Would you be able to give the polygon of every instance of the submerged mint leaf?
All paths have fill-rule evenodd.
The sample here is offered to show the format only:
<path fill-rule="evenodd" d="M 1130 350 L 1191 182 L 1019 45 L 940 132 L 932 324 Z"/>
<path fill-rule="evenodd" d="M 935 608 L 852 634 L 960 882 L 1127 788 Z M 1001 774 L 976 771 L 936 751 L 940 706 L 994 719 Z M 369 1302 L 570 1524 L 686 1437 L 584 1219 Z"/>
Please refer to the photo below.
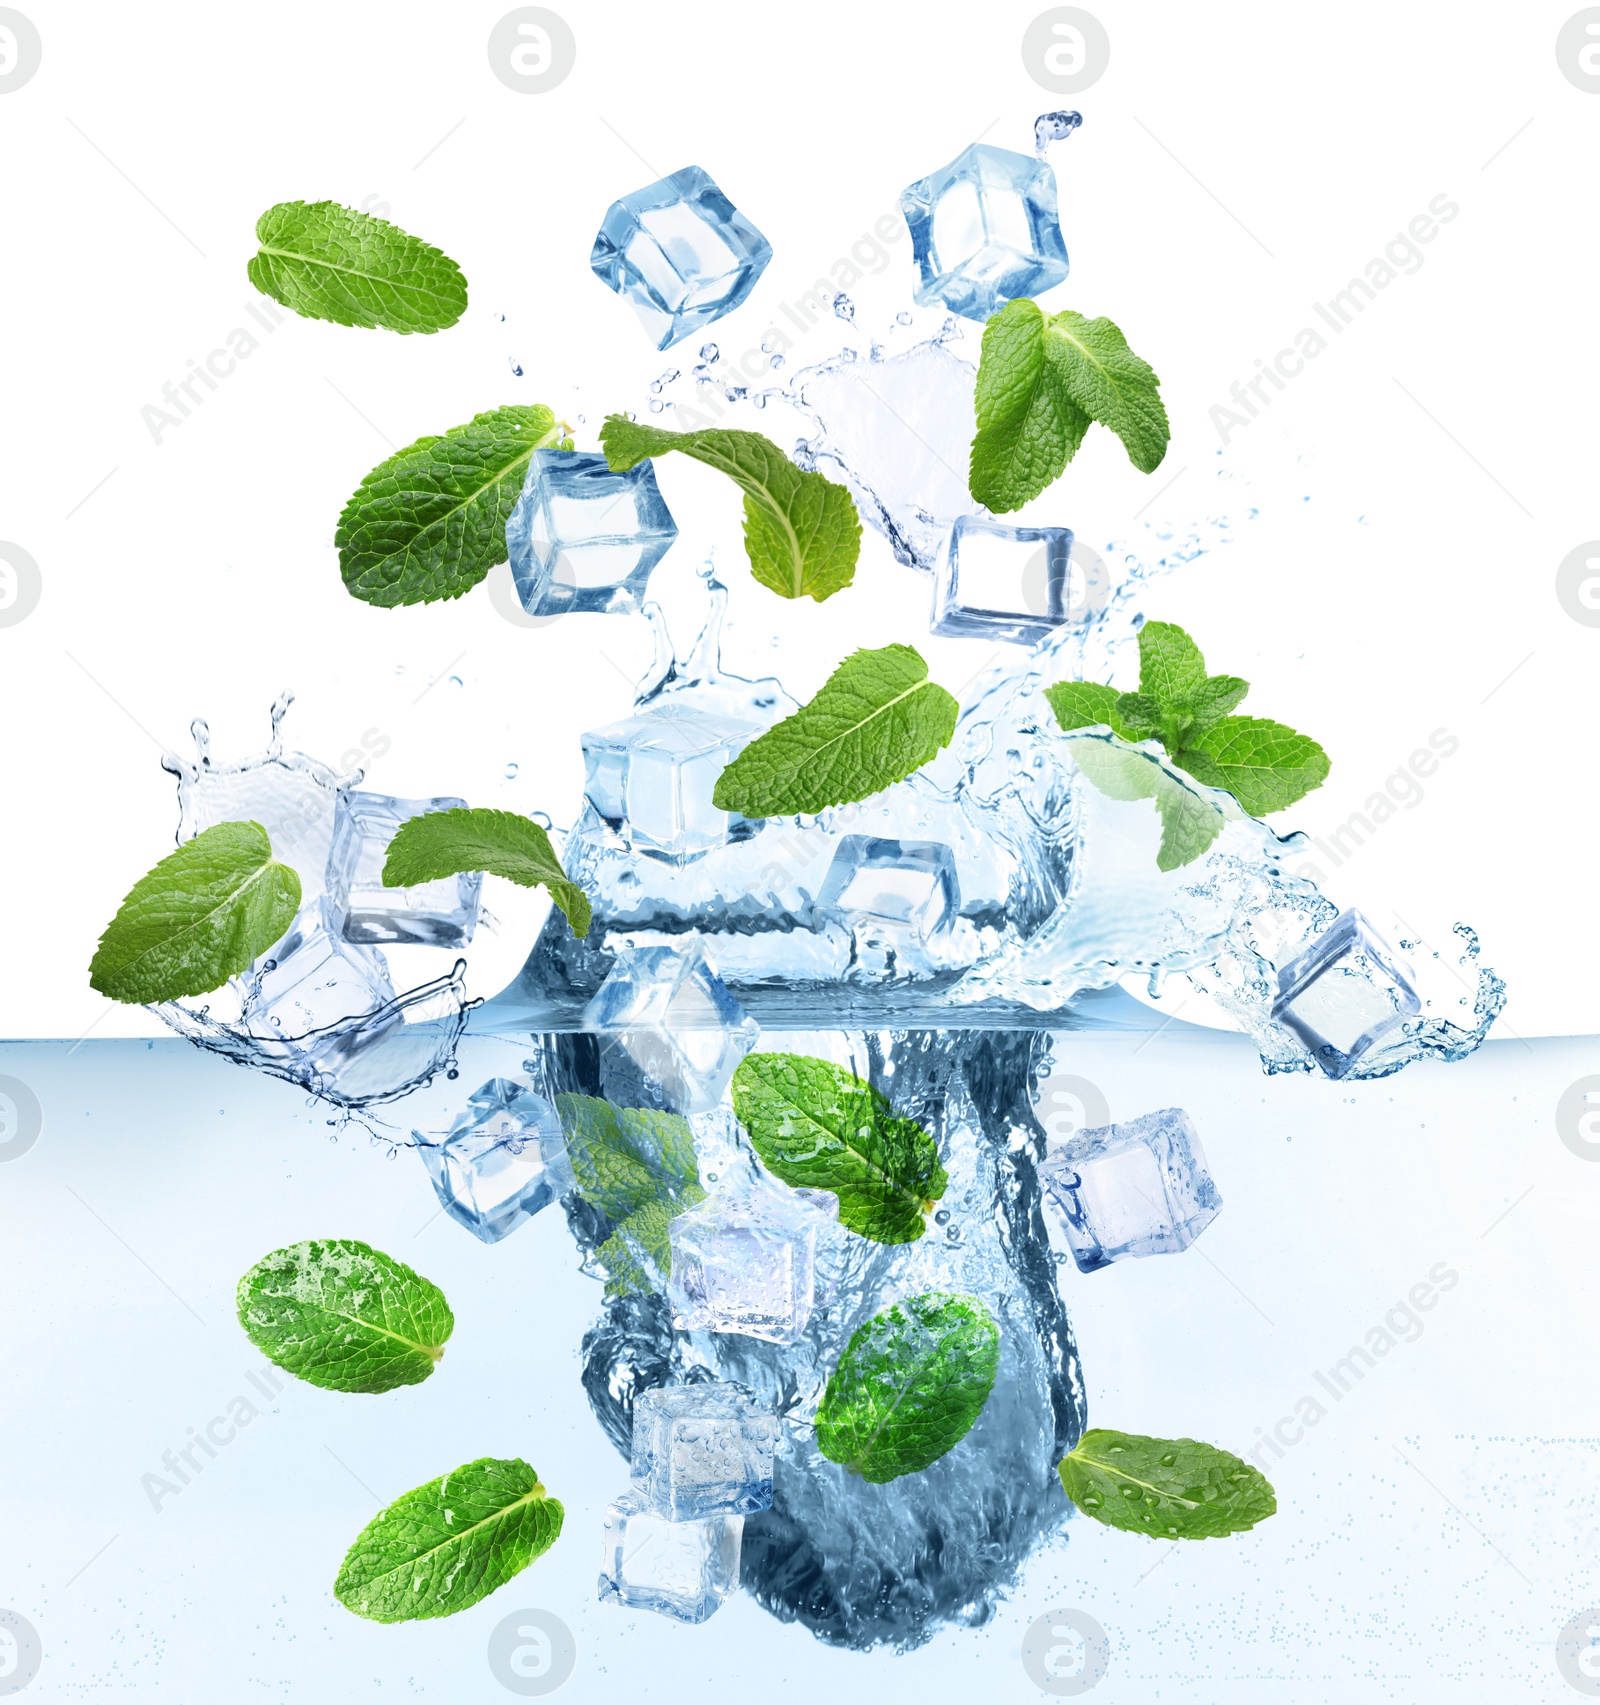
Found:
<path fill-rule="evenodd" d="M 523 815 L 489 808 L 456 808 L 419 814 L 404 821 L 388 847 L 383 875 L 385 886 L 405 887 L 465 872 L 491 872 L 525 887 L 546 887 L 577 937 L 586 936 L 591 918 L 591 903 L 582 888 L 568 880 L 544 828 Z"/>
<path fill-rule="evenodd" d="M 566 428 L 545 405 L 508 405 L 482 414 L 442 435 L 420 438 L 371 470 L 345 505 L 335 535 L 344 585 L 354 597 L 385 608 L 459 597 L 481 581 L 492 567 L 507 560 L 506 524 L 522 489 L 532 454 L 541 448 L 572 448 Z"/>
<path fill-rule="evenodd" d="M 1087 1431 L 1057 1467 L 1065 1492 L 1081 1511 L 1106 1525 L 1163 1539 L 1205 1539 L 1245 1531 L 1276 1512 L 1275 1491 L 1260 1472 L 1224 1449 L 1189 1439 L 1168 1440 L 1098 1428 Z"/>
<path fill-rule="evenodd" d="M 972 445 L 969 484 L 973 497 L 999 514 L 1018 509 L 1053 483 L 1076 452 L 1091 421 L 1101 422 L 1120 437 L 1133 464 L 1147 474 L 1162 462 L 1171 435 L 1155 372 L 1130 349 L 1115 323 L 1066 311 L 1047 318 L 1035 302 L 1021 297 L 1008 303 L 985 323 L 975 395 L 977 431 Z"/>
<path fill-rule="evenodd" d="M 762 1162 L 779 1179 L 790 1186 L 826 1190 L 838 1196 L 840 1224 L 862 1236 L 883 1243 L 905 1243 L 922 1237 L 928 1215 L 948 1184 L 934 1141 L 917 1121 L 897 1116 L 888 1101 L 871 1084 L 825 1059 L 786 1053 L 752 1053 L 741 1061 L 731 1082 L 734 1111 Z"/>
<path fill-rule="evenodd" d="M 483 1458 L 467 1464 L 396 1499 L 370 1522 L 350 1547 L 334 1584 L 334 1595 L 353 1613 L 383 1623 L 447 1616 L 470 1607 L 521 1572 L 552 1546 L 562 1529 L 563 1510 L 524 1460 Z"/>
<path fill-rule="evenodd" d="M 689 1186 L 698 1187 L 698 1171 L 692 1128 L 682 1115 L 640 1108 L 619 1108 L 602 1099 L 574 1093 L 559 1093 L 555 1099 L 580 1195 L 593 1207 L 622 1223 L 648 1204 L 661 1199 L 683 1200 Z"/>
<path fill-rule="evenodd" d="M 1207 785 L 1227 789 L 1246 812 L 1259 816 L 1286 808 L 1323 783 L 1332 765 L 1319 743 L 1279 723 L 1259 718 L 1232 715 L 1223 717 L 1173 755 L 1173 762 Z"/>
<path fill-rule="evenodd" d="M 665 1277 L 671 1266 L 669 1226 L 673 1218 L 705 1199 L 706 1193 L 697 1183 L 685 1182 L 674 1197 L 663 1197 L 647 1202 L 628 1216 L 598 1248 L 598 1255 L 608 1274 L 604 1293 L 609 1296 L 651 1289 L 651 1276 L 646 1263 L 654 1267 L 656 1273 Z"/>
<path fill-rule="evenodd" d="M 926 663 L 912 647 L 895 644 L 876 650 L 859 650 L 846 657 L 807 705 L 754 740 L 724 769 L 714 788 L 714 805 L 753 818 L 817 812 L 829 806 L 859 801 L 909 776 L 943 749 L 953 736 L 960 707 L 946 690 L 928 680 Z"/>
<path fill-rule="evenodd" d="M 102 935 L 90 967 L 90 986 L 113 999 L 134 1004 L 162 1002 L 211 992 L 245 969 L 289 929 L 301 900 L 301 882 L 295 870 L 274 860 L 268 833 L 256 822 L 224 822 L 205 829 L 171 853 L 135 884 Z"/>
<path fill-rule="evenodd" d="M 753 432 L 716 428 L 677 433 L 610 414 L 601 427 L 600 440 L 611 469 L 624 472 L 646 458 L 678 450 L 732 478 L 745 494 L 745 545 L 755 580 L 786 598 L 809 596 L 820 602 L 852 583 L 859 550 L 861 522 L 850 492 L 817 473 L 798 468 L 772 441 Z"/>
<path fill-rule="evenodd" d="M 817 1445 L 825 1456 L 876 1484 L 925 1469 L 966 1437 L 986 1403 L 999 1367 L 1000 1327 L 985 1304 L 976 1297 L 929 1292 L 890 1306 L 856 1329 L 827 1384 L 815 1420 Z"/>
<path fill-rule="evenodd" d="M 248 264 L 249 281 L 259 290 L 299 315 L 367 329 L 384 328 L 403 334 L 436 332 L 456 324 L 467 306 L 467 284 L 458 266 L 438 249 L 381 218 L 329 202 L 292 201 L 273 206 L 259 218 L 255 232 L 261 248 Z"/>
<path fill-rule="evenodd" d="M 1220 833 L 1225 819 L 1221 809 L 1185 784 L 1165 768 L 1157 756 L 1114 738 L 1081 733 L 1069 736 L 1074 761 L 1093 786 L 1111 798 L 1123 801 L 1153 799 L 1163 827 L 1157 862 L 1163 872 L 1179 868 L 1201 858 Z"/>
<path fill-rule="evenodd" d="M 271 1362 L 313 1385 L 344 1392 L 376 1393 L 422 1382 L 432 1373 L 453 1330 L 454 1318 L 441 1290 L 408 1266 L 356 1239 L 310 1240 L 272 1252 L 250 1269 L 238 1283 L 237 1318 L 250 1340 Z"/>

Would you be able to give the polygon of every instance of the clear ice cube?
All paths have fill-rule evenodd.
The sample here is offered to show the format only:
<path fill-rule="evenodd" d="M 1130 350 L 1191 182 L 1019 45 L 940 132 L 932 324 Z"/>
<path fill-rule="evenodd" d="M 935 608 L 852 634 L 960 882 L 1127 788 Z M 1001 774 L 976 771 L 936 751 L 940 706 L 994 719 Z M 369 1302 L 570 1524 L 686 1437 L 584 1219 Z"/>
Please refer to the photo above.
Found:
<path fill-rule="evenodd" d="M 681 1521 L 669 1520 L 653 1510 L 632 1490 L 613 1502 L 606 1511 L 603 1558 L 598 1590 L 599 1601 L 652 1611 L 691 1624 L 703 1622 L 737 1589 L 744 1517 L 736 1514 Z"/>
<path fill-rule="evenodd" d="M 1066 278 L 1069 264 L 1058 221 L 1056 181 L 1051 167 L 1040 158 L 981 143 L 969 146 L 953 162 L 903 190 L 900 203 L 913 239 L 914 260 L 921 277 L 914 299 L 923 306 L 938 301 L 963 317 L 983 322 L 1009 299 L 1038 296 Z"/>
<path fill-rule="evenodd" d="M 704 170 L 691 165 L 618 200 L 607 211 L 591 252 L 591 267 L 603 282 L 630 301 L 657 349 L 666 349 L 739 306 L 748 296 L 773 255 L 769 241 L 732 204 Z"/>
<path fill-rule="evenodd" d="M 659 490 L 650 459 L 624 472 L 611 470 L 604 455 L 544 448 L 532 454 L 524 486 L 505 528 L 508 554 L 518 597 L 527 613 L 545 617 L 574 612 L 631 612 L 638 607 L 652 570 L 677 538 L 676 526 Z"/>
<path fill-rule="evenodd" d="M 1171 1107 L 1130 1121 L 1081 1133 L 1047 1155 L 1038 1169 L 1039 1180 L 1058 1210 L 1078 1270 L 1088 1273 L 1122 1259 L 1185 1250 L 1219 1213 L 1222 1201 L 1210 1176 L 1197 1132 L 1184 1111 Z"/>
<path fill-rule="evenodd" d="M 481 873 L 461 873 L 405 888 L 384 886 L 383 873 L 388 847 L 404 821 L 420 814 L 465 807 L 464 798 L 401 799 L 375 793 L 344 791 L 339 797 L 325 876 L 331 930 L 348 943 L 374 945 L 403 943 L 448 947 L 468 944 L 477 926 Z"/>
<path fill-rule="evenodd" d="M 753 833 L 756 825 L 737 813 L 716 808 L 712 794 L 722 770 L 762 731 L 759 726 L 703 710 L 667 704 L 582 735 L 586 796 L 597 813 L 621 833 L 631 848 L 678 864 Z"/>
<path fill-rule="evenodd" d="M 1336 1079 L 1345 1076 L 1376 1044 L 1393 1035 L 1406 1019 L 1422 1011 L 1409 965 L 1359 911 L 1345 910 L 1307 950 L 1279 970 L 1279 990 L 1271 1015 L 1303 1042 L 1325 1074 Z"/>
<path fill-rule="evenodd" d="M 716 1108 L 740 1059 L 754 1047 L 760 1027 L 734 999 L 711 963 L 699 936 L 688 936 L 681 945 L 616 946 L 613 968 L 583 1014 L 585 1028 L 601 1037 L 602 1050 L 621 1049 L 650 1085 L 656 1086 L 666 1109 L 686 1115 Z"/>
<path fill-rule="evenodd" d="M 722 1381 L 659 1387 L 638 1393 L 633 1406 L 632 1489 L 657 1513 L 677 1522 L 721 1514 L 753 1514 L 771 1507 L 773 1495 L 773 1463 L 779 1437 L 778 1419 L 736 1386 Z"/>
<path fill-rule="evenodd" d="M 931 631 L 938 635 L 981 638 L 1034 645 L 1070 619 L 1072 530 L 1059 527 L 1019 527 L 970 515 L 957 518 L 935 577 Z"/>
<path fill-rule="evenodd" d="M 817 914 L 840 925 L 852 937 L 852 968 L 879 974 L 938 970 L 938 947 L 952 935 L 960 908 L 957 868 L 952 849 L 941 843 L 850 835 L 841 839 L 816 900 Z"/>
<path fill-rule="evenodd" d="M 468 1096 L 467 1105 L 441 1140 L 414 1132 L 441 1205 L 450 1216 L 485 1242 L 496 1242 L 576 1186 L 555 1109 L 524 1080 L 495 1077 Z"/>
<path fill-rule="evenodd" d="M 740 1334 L 784 1345 L 796 1343 L 804 1333 L 816 1300 L 817 1243 L 829 1228 L 837 1200 L 820 1192 L 794 1190 L 760 1175 L 723 1188 L 672 1220 L 668 1230 L 672 1256 L 667 1295 L 676 1329 Z"/>

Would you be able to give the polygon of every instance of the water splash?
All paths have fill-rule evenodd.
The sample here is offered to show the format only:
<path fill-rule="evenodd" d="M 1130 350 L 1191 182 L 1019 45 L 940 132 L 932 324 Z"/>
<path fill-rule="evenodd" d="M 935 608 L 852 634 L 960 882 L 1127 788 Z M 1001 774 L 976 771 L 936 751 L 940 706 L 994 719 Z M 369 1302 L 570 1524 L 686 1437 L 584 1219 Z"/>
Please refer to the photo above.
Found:
<path fill-rule="evenodd" d="M 1034 129 L 1036 154 L 1041 160 L 1046 159 L 1050 145 L 1069 136 L 1083 124 L 1082 115 L 1075 110 L 1058 110 L 1042 114 L 1036 119 Z"/>

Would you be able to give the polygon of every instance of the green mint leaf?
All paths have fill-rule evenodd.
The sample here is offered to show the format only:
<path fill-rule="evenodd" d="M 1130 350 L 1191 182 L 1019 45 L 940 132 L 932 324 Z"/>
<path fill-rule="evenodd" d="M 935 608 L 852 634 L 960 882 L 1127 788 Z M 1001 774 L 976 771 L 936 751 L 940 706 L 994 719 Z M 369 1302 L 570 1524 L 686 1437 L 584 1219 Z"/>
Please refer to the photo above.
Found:
<path fill-rule="evenodd" d="M 1157 861 L 1159 870 L 1169 871 L 1191 863 L 1203 855 L 1219 835 L 1225 820 L 1222 810 L 1190 788 L 1165 768 L 1158 757 L 1114 738 L 1081 734 L 1068 736 L 1074 761 L 1090 783 L 1110 798 L 1127 801 L 1151 798 L 1157 806 L 1163 830 Z"/>
<path fill-rule="evenodd" d="M 386 1623 L 450 1616 L 476 1603 L 521 1572 L 552 1546 L 562 1529 L 563 1506 L 547 1494 L 532 1468 L 520 1459 L 483 1458 L 402 1495 L 376 1516 L 351 1545 L 334 1584 L 334 1594 L 348 1610 L 372 1620 Z"/>
<path fill-rule="evenodd" d="M 845 659 L 809 703 L 749 744 L 720 775 L 712 795 L 715 806 L 754 818 L 817 812 L 829 806 L 859 801 L 909 776 L 946 746 L 953 736 L 959 711 L 955 698 L 927 678 L 927 664 L 912 647 L 895 644 L 876 650 L 858 650 Z"/>
<path fill-rule="evenodd" d="M 675 1197 L 664 1197 L 648 1202 L 630 1215 L 599 1247 L 598 1256 L 609 1274 L 604 1292 L 608 1296 L 648 1290 L 652 1287 L 647 1261 L 663 1276 L 670 1272 L 671 1256 L 669 1229 L 671 1219 L 705 1199 L 706 1192 L 696 1183 L 683 1183 Z"/>
<path fill-rule="evenodd" d="M 755 580 L 787 599 L 809 596 L 820 602 L 852 583 L 859 551 L 861 522 L 850 492 L 817 473 L 798 469 L 775 443 L 753 432 L 717 428 L 681 433 L 634 422 L 621 415 L 607 416 L 599 437 L 611 469 L 624 472 L 646 458 L 678 450 L 730 476 L 745 494 L 745 544 Z"/>
<path fill-rule="evenodd" d="M 814 1423 L 821 1453 L 871 1482 L 882 1483 L 926 1468 L 966 1437 L 989 1397 L 999 1364 L 1000 1332 L 993 1315 L 979 1298 L 930 1292 L 892 1305 L 861 1325 L 852 1336 L 825 1389 Z"/>
<path fill-rule="evenodd" d="M 380 218 L 326 201 L 314 203 L 298 201 L 278 204 L 260 216 L 255 232 L 261 248 L 248 264 L 248 275 L 254 287 L 299 315 L 354 327 L 387 329 L 403 334 L 436 332 L 456 324 L 467 306 L 467 283 L 457 265 L 436 248 Z"/>
<path fill-rule="evenodd" d="M 545 405 L 509 405 L 482 414 L 442 435 L 420 438 L 371 470 L 345 505 L 335 535 L 343 581 L 352 596 L 383 608 L 461 597 L 507 557 L 506 524 L 521 492 L 532 453 L 543 448 L 571 448 L 565 427 Z"/>
<path fill-rule="evenodd" d="M 1248 693 L 1249 684 L 1242 679 L 1226 676 L 1209 677 L 1190 697 L 1187 704 L 1188 722 L 1185 739 L 1190 741 L 1234 710 Z"/>
<path fill-rule="evenodd" d="M 682 1201 L 689 1185 L 699 1186 L 692 1128 L 682 1115 L 639 1108 L 618 1108 L 599 1098 L 564 1092 L 555 1098 L 579 1192 L 588 1203 L 614 1220 L 624 1222 L 652 1201 Z"/>
<path fill-rule="evenodd" d="M 1113 730 L 1123 737 L 1134 742 L 1154 738 L 1162 738 L 1169 720 L 1158 701 L 1151 695 L 1143 693 L 1124 693 L 1117 697 L 1116 707 L 1122 726 Z"/>
<path fill-rule="evenodd" d="M 311 1384 L 336 1391 L 376 1393 L 422 1382 L 432 1373 L 453 1330 L 454 1318 L 441 1290 L 407 1266 L 357 1240 L 310 1240 L 270 1253 L 238 1282 L 238 1320 L 253 1344 L 276 1365 Z"/>
<path fill-rule="evenodd" d="M 133 886 L 103 933 L 90 966 L 90 986 L 114 1000 L 136 1004 L 162 1002 L 211 992 L 245 969 L 289 929 L 301 900 L 301 882 L 294 869 L 273 860 L 269 836 L 256 822 L 224 822 L 200 832 L 159 863 Z"/>
<path fill-rule="evenodd" d="M 1331 768 L 1327 755 L 1316 741 L 1274 721 L 1246 716 L 1225 716 L 1174 755 L 1173 762 L 1207 785 L 1228 790 L 1247 813 L 1260 816 L 1284 809 L 1321 784 Z"/>
<path fill-rule="evenodd" d="M 785 1053 L 753 1053 L 743 1058 L 732 1079 L 732 1106 L 760 1159 L 775 1176 L 790 1186 L 830 1191 L 839 1198 L 839 1222 L 853 1232 L 882 1243 L 906 1243 L 923 1236 L 927 1215 L 946 1190 L 947 1179 L 932 1138 L 916 1121 L 896 1116 L 889 1102 L 869 1083 L 825 1059 Z"/>
<path fill-rule="evenodd" d="M 998 514 L 1018 509 L 1053 483 L 1074 456 L 1091 421 L 1098 421 L 1119 435 L 1134 465 L 1147 474 L 1161 463 L 1171 434 L 1154 371 L 1130 350 L 1120 330 L 1108 318 L 1089 319 L 1068 310 L 1047 319 L 1035 302 L 1022 298 L 1011 301 L 985 323 L 975 395 L 977 431 L 972 445 L 969 484 L 973 497 Z"/>
<path fill-rule="evenodd" d="M 1124 738 L 1143 738 L 1130 732 L 1122 708 L 1122 700 L 1132 696 L 1119 694 L 1115 688 L 1105 684 L 1076 681 L 1065 681 L 1044 689 L 1044 696 L 1054 712 L 1061 728 L 1065 731 L 1102 724 Z"/>
<path fill-rule="evenodd" d="M 1184 705 L 1207 680 L 1203 656 L 1195 642 L 1181 627 L 1166 622 L 1146 621 L 1139 631 L 1140 675 L 1140 693 L 1154 699 L 1163 709 L 1171 710 Z"/>
<path fill-rule="evenodd" d="M 410 817 L 401 826 L 387 849 L 383 878 L 385 886 L 405 887 L 464 872 L 489 872 L 526 887 L 546 887 L 577 937 L 587 935 L 592 909 L 584 889 L 568 880 L 544 828 L 523 815 L 489 808 L 454 808 Z"/>
<path fill-rule="evenodd" d="M 1189 1439 L 1168 1440 L 1098 1428 L 1087 1431 L 1057 1467 L 1065 1492 L 1081 1511 L 1106 1525 L 1163 1539 L 1205 1539 L 1245 1531 L 1276 1512 L 1274 1489 L 1258 1471 L 1224 1449 Z"/>

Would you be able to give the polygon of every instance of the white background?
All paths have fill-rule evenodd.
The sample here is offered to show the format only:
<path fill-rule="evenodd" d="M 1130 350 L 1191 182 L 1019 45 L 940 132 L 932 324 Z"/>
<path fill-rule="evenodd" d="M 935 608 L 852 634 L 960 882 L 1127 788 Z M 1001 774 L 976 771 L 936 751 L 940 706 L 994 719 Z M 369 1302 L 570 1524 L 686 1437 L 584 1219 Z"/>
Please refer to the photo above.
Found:
<path fill-rule="evenodd" d="M 1048 302 L 1113 316 L 1160 373 L 1175 436 L 1165 465 L 1146 480 L 1101 431 L 1034 512 L 1098 543 L 1226 512 L 1241 537 L 1158 587 L 1147 608 L 1194 631 L 1213 665 L 1256 684 L 1249 707 L 1318 735 L 1335 760 L 1331 781 L 1287 820 L 1322 835 L 1355 810 L 1441 728 L 1461 744 L 1408 808 L 1327 879 L 1332 895 L 1435 938 L 1461 917 L 1513 987 L 1508 1021 L 1524 1034 L 1600 1031 L 1593 914 L 1592 689 L 1600 631 L 1568 618 L 1553 595 L 1556 564 L 1594 534 L 1593 170 L 1600 103 L 1559 76 L 1553 46 L 1568 6 L 1097 4 L 1113 44 L 1109 73 L 1081 97 L 1049 98 L 1024 74 L 1018 42 L 1036 7 L 564 4 L 578 41 L 577 69 L 549 95 L 517 95 L 490 75 L 484 43 L 505 5 L 282 4 L 269 9 L 28 2 L 45 54 L 32 83 L 0 98 L 5 244 L 1 531 L 42 565 L 44 596 L 30 619 L 0 631 L 7 964 L 0 1034 L 136 1034 L 152 1021 L 91 994 L 84 973 L 96 936 L 130 883 L 171 845 L 175 806 L 157 757 L 204 713 L 224 758 L 258 748 L 277 691 L 297 689 L 290 742 L 336 761 L 374 730 L 391 744 L 368 778 L 376 789 L 574 815 L 581 729 L 622 715 L 648 645 L 640 622 L 587 616 L 532 633 L 503 620 L 484 589 L 453 605 L 376 611 L 343 592 L 331 538 L 344 499 L 389 449 L 511 400 L 585 413 L 584 448 L 607 409 L 643 407 L 648 380 L 688 359 L 699 340 L 661 357 L 587 264 L 608 201 L 690 161 L 704 166 L 772 241 L 777 256 L 750 301 L 711 335 L 740 352 L 917 179 L 977 137 L 1025 149 L 1038 111 L 1076 104 L 1084 129 L 1055 152 L 1072 277 Z M 447 334 L 405 338 L 289 319 L 157 444 L 139 412 L 248 320 L 254 219 L 275 201 L 371 202 L 460 261 L 471 285 L 468 315 Z M 737 501 L 705 470 L 672 464 L 661 479 L 684 536 L 660 573 L 667 590 L 715 540 L 736 583 L 732 662 L 781 673 L 803 697 L 851 644 L 911 640 L 953 686 L 986 659 L 979 643 L 925 638 L 925 588 L 869 534 L 855 589 L 824 606 L 781 604 L 738 572 Z M 1441 193 L 1460 205 L 1414 275 L 1400 278 L 1219 458 L 1211 410 Z M 872 330 L 910 300 L 909 244 L 853 292 Z M 832 353 L 845 328 L 823 325 L 791 354 L 791 366 Z M 521 935 L 474 972 L 485 995 L 520 957 Z"/>

